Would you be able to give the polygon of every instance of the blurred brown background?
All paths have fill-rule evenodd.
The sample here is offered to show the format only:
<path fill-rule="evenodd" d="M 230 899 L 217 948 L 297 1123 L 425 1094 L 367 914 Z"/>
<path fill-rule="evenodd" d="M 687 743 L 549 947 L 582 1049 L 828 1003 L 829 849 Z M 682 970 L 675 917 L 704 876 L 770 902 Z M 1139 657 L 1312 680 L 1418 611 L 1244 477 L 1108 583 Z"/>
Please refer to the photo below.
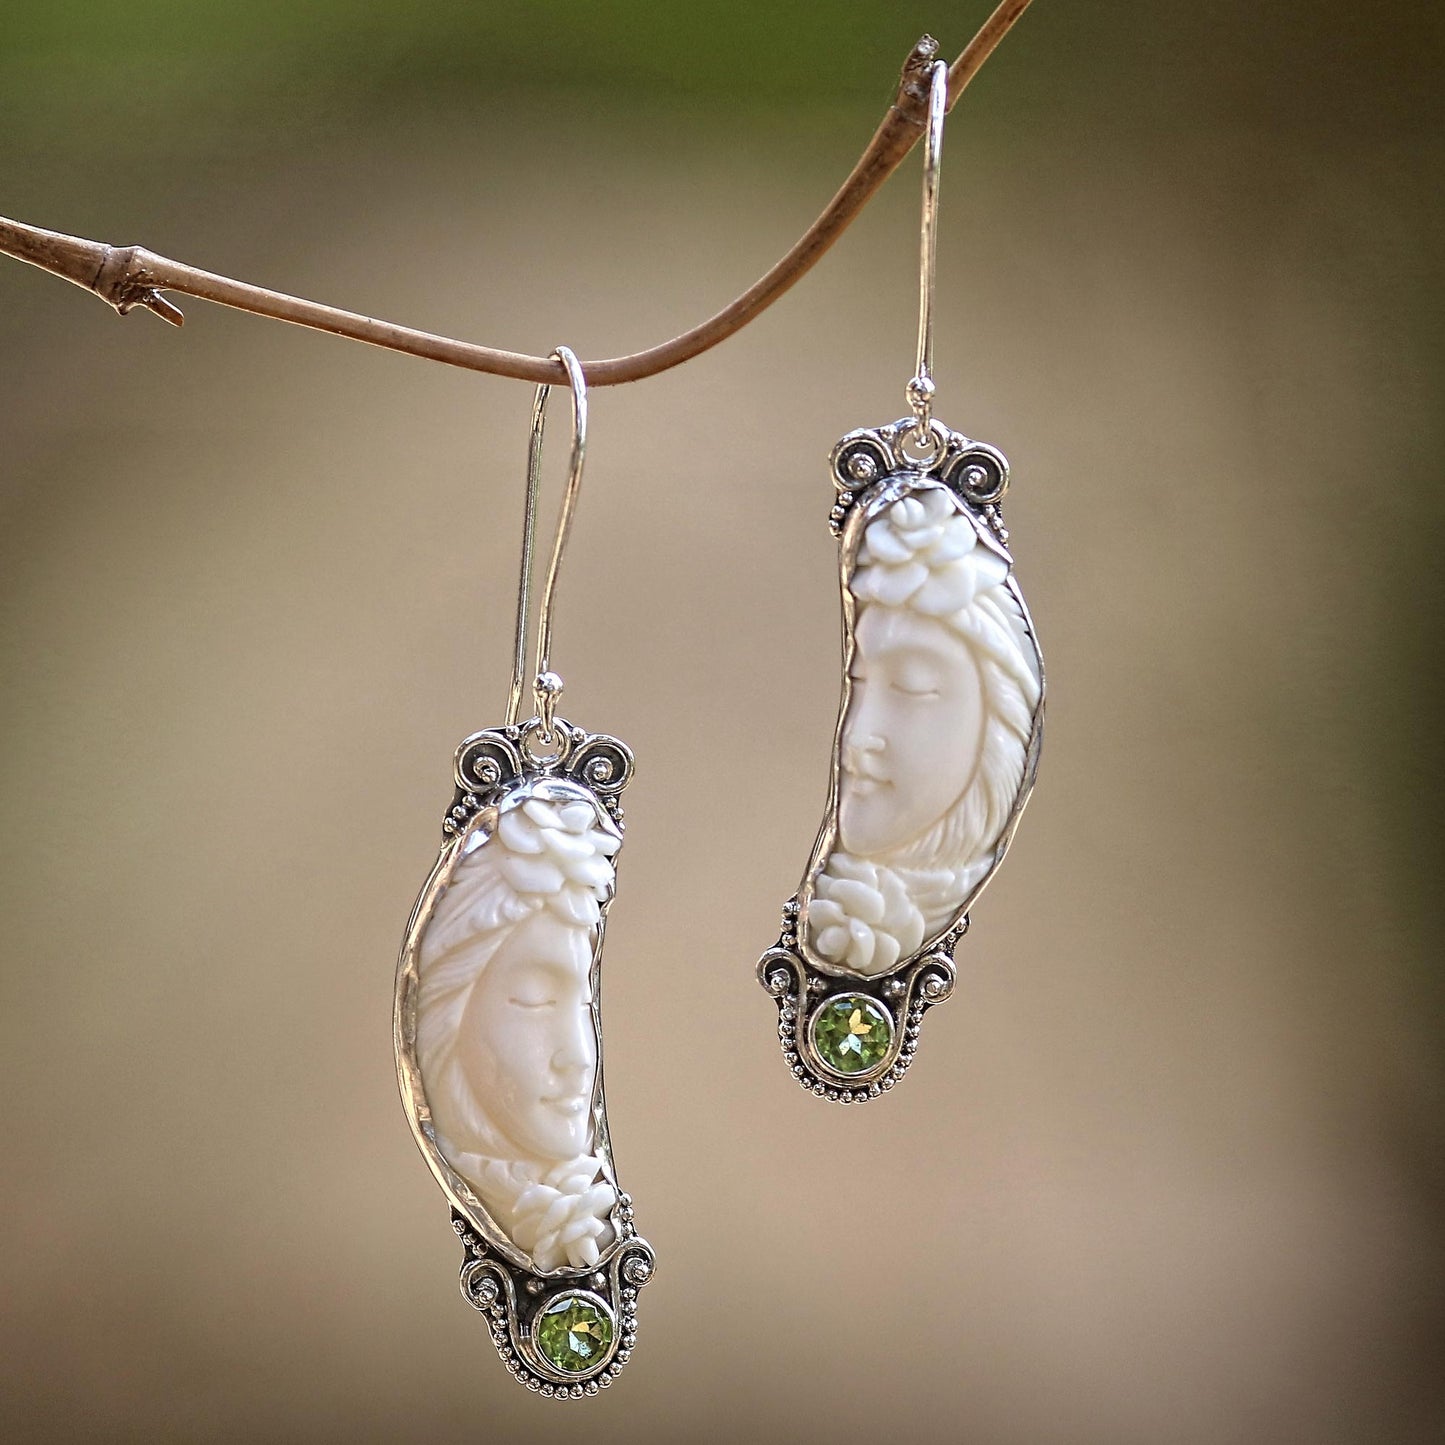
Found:
<path fill-rule="evenodd" d="M 1427 5 L 1084 5 L 1038 0 L 955 111 L 946 146 L 937 369 L 941 417 L 1009 453 L 1014 547 L 1050 665 L 1050 719 L 1040 792 L 960 954 L 961 980 L 902 1089 L 861 1111 L 820 1105 L 788 1079 L 753 966 L 804 863 L 822 805 L 839 654 L 826 454 L 839 433 L 904 411 L 915 303 L 916 157 L 801 288 L 725 347 L 655 381 L 595 394 L 587 483 L 561 595 L 556 653 L 572 718 L 630 740 L 640 763 L 607 959 L 608 1098 L 622 1175 L 660 1257 L 635 1359 L 610 1393 L 568 1410 L 517 1389 L 454 1287 L 459 1248 L 397 1104 L 389 1033 L 394 949 L 434 850 L 455 741 L 503 708 L 529 390 L 192 303 L 181 334 L 9 261 L 0 264 L 0 649 L 4 672 L 0 1422 L 10 1440 L 228 1440 L 959 1441 L 990 1445 L 1432 1441 L 1441 1438 L 1442 1126 L 1437 632 L 1442 615 L 1440 17 Z M 5 6 L 0 95 L 4 213 L 410 323 L 520 349 L 614 356 L 675 334 L 743 289 L 811 220 L 872 132 L 910 43 L 927 28 L 956 55 L 987 3 L 429 5 L 133 3 Z"/>

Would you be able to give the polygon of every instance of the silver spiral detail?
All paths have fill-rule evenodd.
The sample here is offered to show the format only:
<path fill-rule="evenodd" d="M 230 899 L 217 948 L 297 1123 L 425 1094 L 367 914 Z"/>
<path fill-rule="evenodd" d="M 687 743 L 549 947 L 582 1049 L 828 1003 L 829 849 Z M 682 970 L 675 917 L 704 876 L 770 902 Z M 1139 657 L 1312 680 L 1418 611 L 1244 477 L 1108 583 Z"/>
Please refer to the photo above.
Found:
<path fill-rule="evenodd" d="M 634 761 L 631 750 L 618 740 L 606 735 L 590 735 L 566 762 L 565 770 L 571 776 L 604 797 L 619 794 L 633 776 Z"/>

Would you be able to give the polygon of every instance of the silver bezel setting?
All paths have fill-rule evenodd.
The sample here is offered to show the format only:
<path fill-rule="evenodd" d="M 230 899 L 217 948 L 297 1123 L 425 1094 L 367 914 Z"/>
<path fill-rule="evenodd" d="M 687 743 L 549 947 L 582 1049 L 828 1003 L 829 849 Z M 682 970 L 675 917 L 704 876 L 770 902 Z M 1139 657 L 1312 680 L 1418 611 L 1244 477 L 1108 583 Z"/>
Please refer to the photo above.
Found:
<path fill-rule="evenodd" d="M 806 1019 L 800 1014 L 797 1020 L 798 1028 L 805 1033 L 817 1068 L 837 1082 L 850 1086 L 867 1082 L 885 1070 L 888 1056 L 895 1052 L 894 1045 L 899 1035 L 898 1021 L 893 1012 L 881 999 L 855 988 L 830 994 L 818 1000 L 806 1014 Z M 815 1029 L 825 1009 L 837 1002 L 849 998 L 861 999 L 879 1009 L 887 1023 L 890 1041 L 888 1055 L 877 1064 L 866 1069 L 847 1072 L 834 1067 L 818 1052 L 814 1039 Z"/>
<path fill-rule="evenodd" d="M 502 811 L 529 796 L 587 796 L 620 834 L 625 830 L 620 795 L 633 774 L 633 756 L 625 744 L 606 734 L 591 734 L 559 718 L 542 749 L 537 748 L 542 723 L 537 719 L 479 732 L 464 739 L 455 753 L 453 801 L 444 818 L 439 856 L 413 908 L 398 961 L 394 1017 L 394 1038 L 399 1088 L 413 1136 L 451 1207 L 453 1226 L 466 1250 L 459 1281 L 464 1298 L 487 1317 L 491 1336 L 509 1372 L 527 1387 L 547 1397 L 580 1398 L 609 1385 L 635 1345 L 637 1293 L 655 1271 L 655 1253 L 635 1231 L 631 1198 L 621 1191 L 611 1214 L 613 1239 L 592 1268 L 539 1271 L 491 1217 L 481 1200 L 438 1151 L 417 1058 L 418 949 L 434 906 L 471 837 L 494 830 Z M 538 1314 L 563 1295 L 582 1294 L 606 1310 L 614 1321 L 613 1341 L 605 1356 L 580 1374 L 559 1371 L 536 1346 L 531 1327 Z M 592 1105 L 596 1153 L 604 1160 L 607 1179 L 615 1185 L 615 1170 L 605 1107 L 601 1013 L 601 961 L 608 903 L 603 903 L 593 954 L 593 1021 L 599 1051 Z"/>
<path fill-rule="evenodd" d="M 758 962 L 758 979 L 779 1006 L 779 1031 L 785 1059 L 800 1085 L 817 1096 L 844 1103 L 862 1102 L 884 1093 L 900 1080 L 915 1054 L 924 1011 L 950 997 L 957 976 L 952 952 L 968 928 L 969 911 L 1002 862 L 1035 783 L 1042 740 L 1046 694 L 1040 655 L 1040 695 L 1027 745 L 1021 782 L 989 868 L 945 923 L 886 974 L 862 975 L 815 954 L 802 925 L 818 873 L 837 843 L 841 739 L 851 696 L 856 607 L 849 585 L 864 529 L 877 514 L 904 496 L 927 490 L 945 490 L 973 524 L 981 542 L 1009 563 L 1008 587 L 1037 646 L 1032 620 L 1015 578 L 1000 506 L 1009 484 L 1008 460 L 998 450 L 931 421 L 921 448 L 916 418 L 908 417 L 883 427 L 854 429 L 838 441 L 830 455 L 830 470 L 837 497 L 829 516 L 829 527 L 839 542 L 839 578 L 843 618 L 842 690 L 833 739 L 827 806 L 798 891 L 785 906 L 779 940 Z M 895 1028 L 889 1054 L 868 1072 L 843 1077 L 813 1048 L 810 1022 L 820 1007 L 844 992 L 874 999 L 891 1015 Z"/>

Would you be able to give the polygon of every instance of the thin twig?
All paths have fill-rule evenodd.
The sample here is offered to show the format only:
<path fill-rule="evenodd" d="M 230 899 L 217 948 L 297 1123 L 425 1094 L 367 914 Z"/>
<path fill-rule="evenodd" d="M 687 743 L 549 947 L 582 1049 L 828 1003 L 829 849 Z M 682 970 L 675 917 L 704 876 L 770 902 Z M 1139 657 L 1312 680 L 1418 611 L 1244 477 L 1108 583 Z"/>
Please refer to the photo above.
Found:
<path fill-rule="evenodd" d="M 0 251 L 40 267 L 97 293 L 122 315 L 141 305 L 179 327 L 183 313 L 161 292 L 169 290 L 450 365 L 535 382 L 567 383 L 561 364 L 551 358 L 504 351 L 423 332 L 243 283 L 164 258 L 140 247 L 114 247 L 0 218 Z M 926 116 L 928 67 L 938 51 L 936 41 L 924 36 L 906 60 L 897 96 L 851 174 L 814 224 L 778 263 L 737 299 L 703 323 L 665 343 L 634 355 L 583 363 L 585 380 L 594 387 L 648 378 L 685 362 L 731 336 L 773 303 L 815 265 L 912 149 L 922 132 Z M 951 106 L 1031 0 L 1003 0 L 950 69 L 948 102 Z"/>

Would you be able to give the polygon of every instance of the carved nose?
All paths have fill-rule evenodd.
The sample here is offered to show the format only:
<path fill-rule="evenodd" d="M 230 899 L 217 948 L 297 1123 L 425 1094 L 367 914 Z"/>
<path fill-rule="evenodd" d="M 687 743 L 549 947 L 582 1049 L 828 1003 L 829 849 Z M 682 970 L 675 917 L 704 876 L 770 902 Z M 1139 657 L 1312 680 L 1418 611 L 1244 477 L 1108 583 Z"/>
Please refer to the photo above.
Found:
<path fill-rule="evenodd" d="M 554 1072 L 560 1075 L 580 1075 L 585 1072 L 588 1065 L 585 1047 L 581 1038 L 574 1038 L 554 1053 L 550 1062 Z"/>
<path fill-rule="evenodd" d="M 886 747 L 886 740 L 875 734 L 871 734 L 860 740 L 849 740 L 844 747 L 844 766 L 848 771 L 857 772 L 861 770 L 861 763 L 866 756 L 882 754 Z"/>

